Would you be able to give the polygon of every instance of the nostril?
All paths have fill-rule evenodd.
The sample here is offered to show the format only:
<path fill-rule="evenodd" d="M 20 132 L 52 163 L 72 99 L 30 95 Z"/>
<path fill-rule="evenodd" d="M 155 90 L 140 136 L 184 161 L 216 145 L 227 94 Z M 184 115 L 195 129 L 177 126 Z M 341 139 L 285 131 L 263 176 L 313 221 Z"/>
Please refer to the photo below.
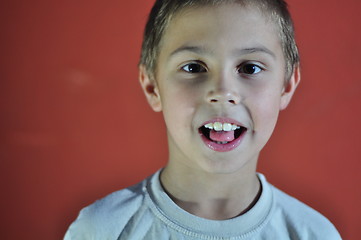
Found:
<path fill-rule="evenodd" d="M 221 90 L 217 91 L 211 91 L 207 94 L 206 98 L 206 102 L 216 104 L 214 103 L 227 104 L 236 105 L 239 103 L 240 97 L 237 93 L 231 91 L 225 90 Z"/>

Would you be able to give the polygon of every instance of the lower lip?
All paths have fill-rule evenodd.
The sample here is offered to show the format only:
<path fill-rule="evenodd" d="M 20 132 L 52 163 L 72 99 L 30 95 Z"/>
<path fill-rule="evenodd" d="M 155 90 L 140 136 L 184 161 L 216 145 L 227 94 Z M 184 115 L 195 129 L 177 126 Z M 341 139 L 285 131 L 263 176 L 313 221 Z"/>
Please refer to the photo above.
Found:
<path fill-rule="evenodd" d="M 224 144 L 219 144 L 210 140 L 207 138 L 202 134 L 201 133 L 201 137 L 206 146 L 215 151 L 220 152 L 226 152 L 231 151 L 238 147 L 240 144 L 246 132 L 246 131 L 236 139 L 228 143 Z"/>

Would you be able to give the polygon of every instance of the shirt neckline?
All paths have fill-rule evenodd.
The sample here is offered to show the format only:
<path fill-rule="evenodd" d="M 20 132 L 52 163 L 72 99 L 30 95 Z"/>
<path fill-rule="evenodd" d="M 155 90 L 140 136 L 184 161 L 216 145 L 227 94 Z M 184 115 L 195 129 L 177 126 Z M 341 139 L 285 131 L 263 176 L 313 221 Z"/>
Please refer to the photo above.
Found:
<path fill-rule="evenodd" d="M 160 182 L 160 174 L 161 170 L 158 170 L 152 177 L 148 179 L 146 188 L 148 193 L 151 207 L 156 216 L 157 216 L 164 222 L 171 227 L 190 235 L 201 237 L 209 236 L 216 237 L 231 237 L 247 235 L 259 230 L 266 224 L 271 214 L 273 203 L 273 195 L 272 190 L 264 175 L 258 173 L 257 175 L 261 183 L 262 191 L 258 200 L 252 208 L 245 213 L 235 218 L 224 220 L 210 220 L 193 215 L 184 210 L 174 203 L 164 190 Z"/>

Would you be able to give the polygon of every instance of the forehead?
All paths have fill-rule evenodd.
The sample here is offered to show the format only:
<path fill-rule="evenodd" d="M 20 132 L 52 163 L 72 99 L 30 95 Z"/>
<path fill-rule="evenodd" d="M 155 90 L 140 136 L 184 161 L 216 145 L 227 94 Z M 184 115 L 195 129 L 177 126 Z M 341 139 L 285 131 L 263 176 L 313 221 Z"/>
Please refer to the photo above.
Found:
<path fill-rule="evenodd" d="M 242 48 L 262 46 L 273 51 L 282 53 L 281 44 L 278 33 L 278 28 L 267 14 L 261 12 L 258 8 L 251 6 L 246 6 L 235 3 L 231 4 L 224 4 L 213 6 L 201 6 L 183 9 L 172 17 L 165 31 L 162 41 L 160 55 L 185 45 L 196 45 L 206 50 L 216 52 L 220 49 L 226 54 L 224 51 L 230 51 L 235 48 Z"/>

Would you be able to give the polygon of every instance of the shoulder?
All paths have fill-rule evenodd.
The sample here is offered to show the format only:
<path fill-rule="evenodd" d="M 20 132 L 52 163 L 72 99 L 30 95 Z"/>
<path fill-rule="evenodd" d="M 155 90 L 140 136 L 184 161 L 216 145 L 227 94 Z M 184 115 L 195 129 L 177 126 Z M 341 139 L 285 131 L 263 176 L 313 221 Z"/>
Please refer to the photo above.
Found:
<path fill-rule="evenodd" d="M 274 214 L 275 219 L 279 224 L 284 226 L 289 234 L 296 237 L 301 237 L 301 239 L 325 239 L 329 240 L 338 239 L 342 239 L 334 226 L 328 219 L 318 212 L 310 207 L 273 186 L 270 187 L 273 189 L 274 199 Z"/>
<path fill-rule="evenodd" d="M 116 239 L 129 220 L 139 209 L 142 205 L 145 197 L 146 191 L 145 189 L 146 179 L 138 184 L 112 193 L 88 206 L 81 210 L 76 220 L 72 223 L 67 232 L 64 239 L 66 240 L 77 239 L 101 239 L 100 236 L 107 236 L 111 239 Z"/>

